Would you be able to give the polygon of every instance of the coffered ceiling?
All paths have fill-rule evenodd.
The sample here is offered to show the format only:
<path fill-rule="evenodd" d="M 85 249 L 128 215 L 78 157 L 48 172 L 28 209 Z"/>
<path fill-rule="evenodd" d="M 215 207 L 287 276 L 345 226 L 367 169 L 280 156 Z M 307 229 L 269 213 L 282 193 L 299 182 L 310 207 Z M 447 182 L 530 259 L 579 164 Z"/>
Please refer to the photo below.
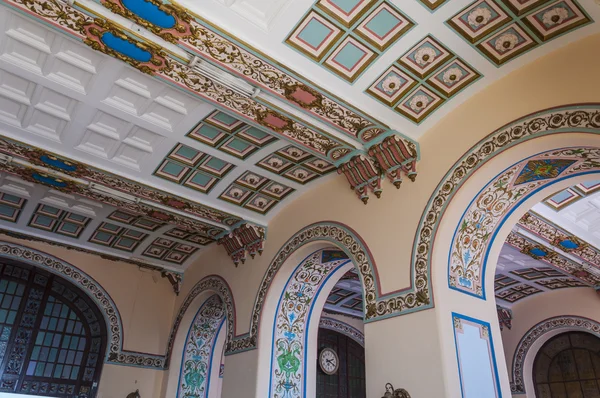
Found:
<path fill-rule="evenodd" d="M 404 134 L 417 138 L 436 122 L 470 96 L 510 72 L 570 42 L 599 31 L 597 25 L 589 22 L 599 18 L 600 10 L 593 0 L 572 1 L 552 0 L 412 0 L 408 1 L 386 0 L 283 0 L 277 1 L 251 0 L 213 0 L 210 5 L 192 0 L 181 0 L 182 5 L 266 54 L 335 94 Z"/>
<path fill-rule="evenodd" d="M 598 31 L 594 23 L 600 12 L 591 0 L 482 0 L 476 1 L 413 0 L 401 3 L 395 0 L 218 0 L 173 2 L 153 0 L 2 0 L 0 10 L 0 228 L 5 231 L 93 252 L 160 269 L 182 272 L 206 245 L 219 242 L 238 265 L 248 255 L 261 254 L 269 220 L 290 201 L 337 171 L 343 172 L 360 199 L 367 203 L 369 190 L 379 197 L 383 174 L 398 188 L 405 176 L 414 181 L 420 156 L 417 140 L 432 124 L 469 96 L 514 69 L 576 39 Z"/>

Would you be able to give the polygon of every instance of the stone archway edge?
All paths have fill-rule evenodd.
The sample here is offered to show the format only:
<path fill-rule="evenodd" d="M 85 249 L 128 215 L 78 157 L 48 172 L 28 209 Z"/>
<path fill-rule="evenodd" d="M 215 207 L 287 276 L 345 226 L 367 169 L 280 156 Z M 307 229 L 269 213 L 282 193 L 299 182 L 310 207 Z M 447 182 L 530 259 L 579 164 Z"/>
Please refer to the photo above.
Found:
<path fill-rule="evenodd" d="M 514 394 L 525 394 L 524 378 L 523 373 L 524 362 L 529 351 L 533 344 L 544 335 L 554 330 L 561 329 L 578 330 L 585 331 L 600 337 L 600 323 L 588 318 L 571 315 L 565 315 L 549 318 L 540 322 L 527 331 L 518 344 L 513 359 L 511 373 L 512 380 L 511 385 L 511 392 Z"/>

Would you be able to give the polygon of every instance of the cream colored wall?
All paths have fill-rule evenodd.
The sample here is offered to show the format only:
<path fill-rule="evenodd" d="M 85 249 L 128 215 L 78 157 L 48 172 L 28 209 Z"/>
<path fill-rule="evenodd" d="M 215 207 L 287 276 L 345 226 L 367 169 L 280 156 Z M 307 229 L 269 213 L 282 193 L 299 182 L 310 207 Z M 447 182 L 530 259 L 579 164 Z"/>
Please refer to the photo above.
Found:
<path fill-rule="evenodd" d="M 540 322 L 552 317 L 570 315 L 585 317 L 600 322 L 600 296 L 591 288 L 570 288 L 566 289 L 560 289 L 535 295 L 517 302 L 512 308 L 513 314 L 512 329 L 505 328 L 502 332 L 502 339 L 506 361 L 506 366 L 510 376 L 515 352 L 522 337 L 534 326 Z M 542 344 L 557 333 L 552 333 L 544 337 L 528 352 L 525 363 L 524 376 L 527 395 L 514 395 L 520 398 L 531 398 L 535 396 L 532 388 L 526 388 L 532 386 L 532 366 L 535 356 Z M 568 330 L 560 329 L 559 332 Z"/>
<path fill-rule="evenodd" d="M 367 243 L 377 265 L 380 287 L 384 293 L 404 288 L 409 285 L 411 255 L 414 236 L 424 207 L 439 181 L 456 160 L 479 140 L 504 125 L 527 114 L 551 107 L 575 103 L 600 102 L 600 78 L 596 71 L 600 58 L 600 53 L 590 50 L 600 48 L 600 35 L 596 35 L 559 50 L 514 72 L 471 98 L 434 126 L 421 140 L 421 155 L 416 182 L 405 181 L 399 191 L 386 181 L 381 199 L 372 198 L 366 206 L 350 191 L 344 177 L 333 175 L 281 210 L 268 226 L 268 237 L 263 255 L 236 268 L 220 246 L 210 247 L 186 273 L 182 293 L 176 303 L 178 308 L 188 290 L 199 280 L 209 274 L 219 274 L 227 280 L 233 293 L 237 315 L 236 334 L 247 333 L 257 290 L 269 263 L 285 242 L 295 233 L 311 223 L 332 220 L 346 224 L 356 231 Z M 412 374 L 407 364 L 408 378 L 404 384 L 411 384 L 413 396 L 443 396 L 444 375 L 454 392 L 457 387 L 456 363 L 449 344 L 450 318 L 438 320 L 428 311 L 376 322 L 365 327 L 367 354 L 378 369 L 367 368 L 368 396 L 377 396 L 386 380 L 393 382 L 402 378 L 397 358 L 411 358 Z M 256 381 L 251 381 L 256 351 L 227 357 L 224 391 L 245 391 Z M 442 259 L 433 264 L 433 272 L 436 283 L 436 302 L 446 304 L 447 311 L 452 307 L 452 300 L 445 302 L 444 281 L 447 264 Z M 447 363 L 432 366 L 430 359 L 439 355 L 443 345 Z M 516 152 L 519 159 L 536 153 L 535 144 L 531 144 L 526 151 Z M 553 141 L 561 147 L 572 144 L 566 135 Z M 415 332 L 411 326 L 427 328 L 426 332 Z M 239 378 L 231 378 L 236 368 L 241 372 Z M 414 369 L 429 369 L 425 373 Z"/>
<path fill-rule="evenodd" d="M 91 276 L 108 292 L 118 309 L 122 320 L 125 350 L 164 355 L 170 331 L 171 320 L 176 297 L 169 282 L 160 276 L 159 272 L 141 269 L 131 264 L 106 260 L 98 256 L 37 242 L 25 241 L 0 234 L 0 240 L 17 243 L 47 253 L 71 264 Z M 138 388 L 143 397 L 160 397 L 164 371 L 116 365 L 104 365 L 99 387 L 99 398 L 121 398 Z"/>

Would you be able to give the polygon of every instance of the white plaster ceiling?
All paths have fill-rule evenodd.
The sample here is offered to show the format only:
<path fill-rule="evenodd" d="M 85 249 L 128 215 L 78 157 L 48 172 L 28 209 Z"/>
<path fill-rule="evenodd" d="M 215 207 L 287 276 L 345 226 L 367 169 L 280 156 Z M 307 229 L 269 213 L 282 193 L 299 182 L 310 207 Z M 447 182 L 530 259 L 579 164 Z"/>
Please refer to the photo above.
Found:
<path fill-rule="evenodd" d="M 351 270 L 338 281 L 330 293 L 324 306 L 324 310 L 333 313 L 342 314 L 362 319 L 364 314 L 363 309 L 363 295 L 362 286 L 357 273 L 356 270 Z"/>
<path fill-rule="evenodd" d="M 288 202 L 317 182 L 311 182 L 303 185 L 256 165 L 272 153 L 291 147 L 289 142 L 277 140 L 257 150 L 243 160 L 186 136 L 202 119 L 215 111 L 214 107 L 154 79 L 118 60 L 96 51 L 53 30 L 4 7 L 0 7 L 0 136 L 38 148 L 135 182 L 233 215 L 241 219 L 266 226 L 270 218 Z M 233 169 L 227 174 L 206 194 L 156 176 L 155 172 L 178 142 L 233 165 Z M 255 173 L 268 181 L 263 187 L 279 184 L 292 189 L 293 193 L 283 198 L 266 215 L 232 204 L 220 198 L 233 182 L 248 173 Z M 0 221 L 0 226 L 8 230 L 53 239 L 59 242 L 127 258 L 137 258 L 146 245 L 141 245 L 136 252 L 129 254 L 85 242 L 96 226 L 90 225 L 78 241 L 26 227 L 35 206 L 30 199 L 30 205 L 16 224 Z M 147 263 L 181 271 L 194 260 L 192 255 L 184 264 L 178 265 L 158 260 Z M 96 202 L 99 213 L 89 215 L 98 223 L 115 208 Z M 38 185 L 31 197 L 38 202 L 47 188 Z M 58 208 L 69 211 L 69 204 L 55 202 Z M 18 184 L 31 184 L 22 180 Z M 156 237 L 149 236 L 147 243 Z"/>
<path fill-rule="evenodd" d="M 179 0 L 180 4 L 284 65 L 353 105 L 362 111 L 380 120 L 400 132 L 417 139 L 441 119 L 470 97 L 504 76 L 541 57 L 579 39 L 600 32 L 600 26 L 596 23 L 585 26 L 533 49 L 521 56 L 499 67 L 487 60 L 444 22 L 474 1 L 471 0 L 451 0 L 432 12 L 417 0 L 400 1 L 390 0 L 395 6 L 416 23 L 415 27 L 404 35 L 378 58 L 354 84 L 350 84 L 283 43 L 293 28 L 316 1 L 314 0 L 212 0 L 205 2 L 194 0 Z M 365 91 L 394 61 L 429 33 L 484 76 L 451 99 L 418 126 L 367 95 Z M 583 0 L 579 3 L 595 21 L 600 20 L 600 7 L 592 0 Z"/>

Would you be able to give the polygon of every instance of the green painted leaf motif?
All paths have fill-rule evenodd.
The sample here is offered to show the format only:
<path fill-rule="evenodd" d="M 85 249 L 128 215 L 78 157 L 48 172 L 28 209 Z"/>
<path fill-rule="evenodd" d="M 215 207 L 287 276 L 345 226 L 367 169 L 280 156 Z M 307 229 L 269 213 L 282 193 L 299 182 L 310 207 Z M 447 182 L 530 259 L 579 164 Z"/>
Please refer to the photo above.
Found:
<path fill-rule="evenodd" d="M 295 374 L 298 370 L 300 365 L 300 359 L 296 357 L 294 353 L 290 350 L 287 350 L 276 359 L 281 370 L 286 373 L 288 378 L 291 374 Z"/>

